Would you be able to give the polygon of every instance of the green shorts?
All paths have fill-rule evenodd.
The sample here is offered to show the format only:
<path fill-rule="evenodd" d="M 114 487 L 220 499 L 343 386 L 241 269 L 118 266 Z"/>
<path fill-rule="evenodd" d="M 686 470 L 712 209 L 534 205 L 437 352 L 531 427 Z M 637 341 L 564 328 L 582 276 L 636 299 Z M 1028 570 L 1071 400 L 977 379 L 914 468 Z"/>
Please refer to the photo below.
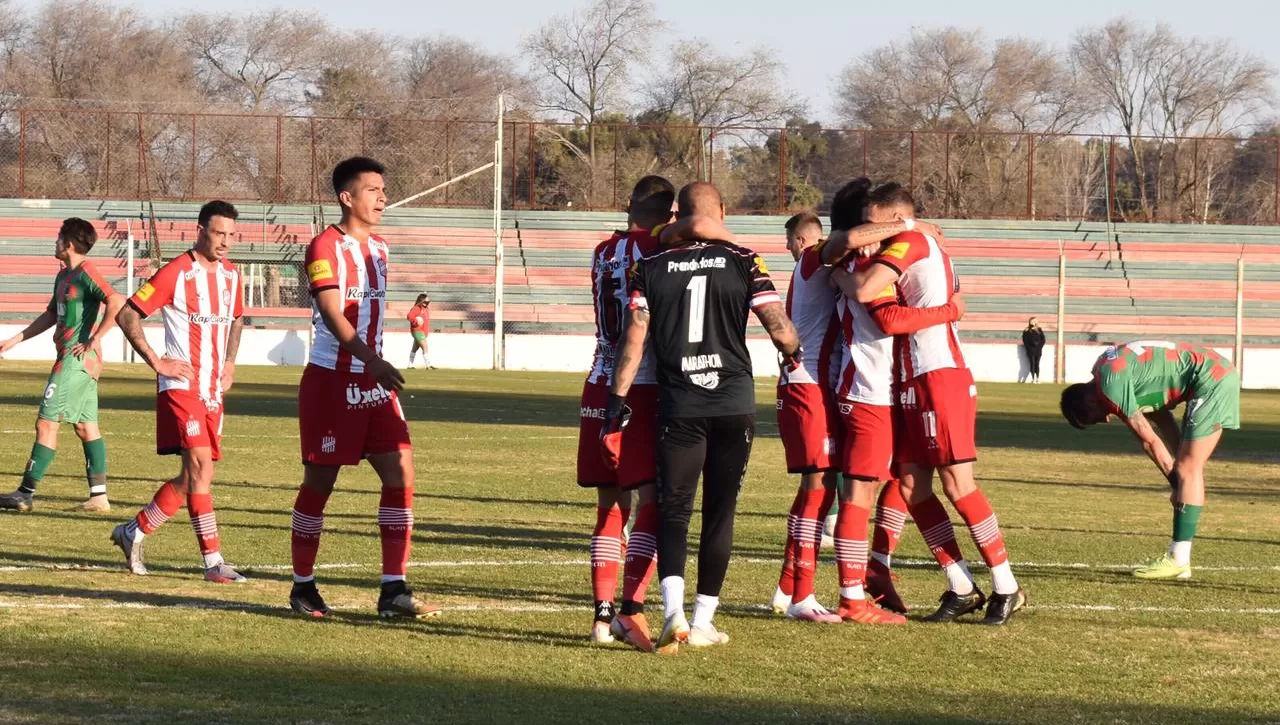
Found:
<path fill-rule="evenodd" d="M 1240 428 L 1240 380 L 1238 371 L 1231 369 L 1222 380 L 1195 392 L 1187 402 L 1183 418 L 1182 435 L 1184 440 L 1193 440 L 1203 438 L 1225 429 L 1235 430 Z"/>
<path fill-rule="evenodd" d="M 412 336 L 418 347 L 425 348 L 427 344 L 427 336 L 425 332 L 418 331 L 412 332 Z"/>
<path fill-rule="evenodd" d="M 40 419 L 56 422 L 77 423 L 96 423 L 98 419 L 98 382 L 80 365 L 64 363 L 63 367 L 50 375 L 43 393 L 38 415 Z"/>

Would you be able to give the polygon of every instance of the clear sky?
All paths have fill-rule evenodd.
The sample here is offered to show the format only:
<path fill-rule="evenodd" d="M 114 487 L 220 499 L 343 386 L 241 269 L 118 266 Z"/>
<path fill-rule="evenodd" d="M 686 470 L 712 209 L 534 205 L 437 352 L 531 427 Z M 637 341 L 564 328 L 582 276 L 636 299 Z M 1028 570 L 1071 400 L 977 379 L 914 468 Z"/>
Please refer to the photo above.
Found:
<path fill-rule="evenodd" d="M 1280 45 L 1275 32 L 1280 25 L 1280 3 L 1275 0 L 1241 0 L 1220 4 L 1174 0 L 919 0 L 912 2 L 838 0 L 655 0 L 659 15 L 670 24 L 670 32 L 682 37 L 712 37 L 722 49 L 742 49 L 762 43 L 774 48 L 788 67 L 787 81 L 797 93 L 808 100 L 813 117 L 829 121 L 833 115 L 830 90 L 836 73 L 852 58 L 869 49 L 907 34 L 913 26 L 944 26 L 979 27 L 992 37 L 1024 36 L 1066 45 L 1075 30 L 1124 15 L 1145 22 L 1166 22 L 1181 34 L 1232 38 L 1241 48 L 1265 57 L 1271 64 L 1280 68 Z M 585 5 L 588 0 L 507 0 L 354 2 L 349 0 L 224 0 L 201 9 L 246 10 L 268 4 L 316 10 L 343 27 L 376 29 L 403 36 L 454 34 L 518 57 L 521 37 L 552 15 Z M 179 0 L 110 0 L 119 5 L 131 5 L 151 14 L 179 13 L 196 6 Z"/>

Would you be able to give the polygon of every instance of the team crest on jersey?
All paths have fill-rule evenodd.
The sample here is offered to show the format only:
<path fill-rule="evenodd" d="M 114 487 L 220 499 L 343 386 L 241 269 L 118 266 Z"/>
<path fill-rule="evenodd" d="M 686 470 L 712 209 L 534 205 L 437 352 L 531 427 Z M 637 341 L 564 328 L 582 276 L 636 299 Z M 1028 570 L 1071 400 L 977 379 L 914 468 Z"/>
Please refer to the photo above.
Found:
<path fill-rule="evenodd" d="M 391 399 L 391 394 L 380 383 L 371 389 L 365 389 L 353 382 L 346 388 L 346 401 L 349 409 L 361 409 L 380 406 Z"/>
<path fill-rule="evenodd" d="M 221 296 L 222 304 L 225 308 L 229 308 L 232 303 L 232 291 L 228 289 L 223 291 Z"/>
<path fill-rule="evenodd" d="M 380 275 L 385 278 L 387 275 L 388 270 L 388 266 L 386 260 L 382 258 L 378 258 L 376 261 L 376 266 Z"/>
<path fill-rule="evenodd" d="M 720 377 L 717 371 L 702 373 L 696 373 L 689 375 L 689 380 L 694 384 L 708 390 L 712 390 L 717 389 L 720 383 Z"/>
<path fill-rule="evenodd" d="M 882 257 L 883 256 L 893 257 L 899 259 L 904 259 L 909 248 L 909 244 L 905 242 L 897 242 L 890 245 L 881 252 Z"/>
<path fill-rule="evenodd" d="M 326 435 L 321 440 L 321 452 L 325 454 L 333 454 L 336 450 L 336 437 L 332 435 Z"/>

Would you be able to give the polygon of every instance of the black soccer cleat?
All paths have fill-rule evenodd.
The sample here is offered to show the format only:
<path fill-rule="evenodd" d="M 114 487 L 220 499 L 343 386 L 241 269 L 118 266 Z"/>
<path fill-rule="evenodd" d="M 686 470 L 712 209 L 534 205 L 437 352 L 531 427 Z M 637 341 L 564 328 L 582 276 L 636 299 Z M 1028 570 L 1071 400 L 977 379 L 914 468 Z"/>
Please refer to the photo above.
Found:
<path fill-rule="evenodd" d="M 33 494 L 16 489 L 13 493 L 0 495 L 0 510 L 12 510 L 20 512 L 28 512 L 32 510 L 33 504 Z"/>
<path fill-rule="evenodd" d="M 441 615 L 442 608 L 438 605 L 418 599 L 402 580 L 383 584 L 377 606 L 378 615 L 383 618 L 403 617 L 408 618 L 423 618 Z"/>
<path fill-rule="evenodd" d="M 1009 594 L 992 593 L 986 611 L 986 615 L 982 622 L 983 625 L 996 626 L 1004 625 L 1014 614 L 1024 608 L 1027 603 L 1027 597 L 1023 589 L 1019 588 L 1015 593 Z"/>
<path fill-rule="evenodd" d="M 314 581 L 295 582 L 290 593 L 290 605 L 294 612 L 318 619 L 322 618 L 329 613 L 329 609 L 318 591 Z"/>
<path fill-rule="evenodd" d="M 981 590 L 975 587 L 969 594 L 961 595 L 949 590 L 940 597 L 940 605 L 934 613 L 925 617 L 921 621 L 933 623 L 947 623 L 967 614 L 981 610 L 986 602 L 986 598 Z"/>

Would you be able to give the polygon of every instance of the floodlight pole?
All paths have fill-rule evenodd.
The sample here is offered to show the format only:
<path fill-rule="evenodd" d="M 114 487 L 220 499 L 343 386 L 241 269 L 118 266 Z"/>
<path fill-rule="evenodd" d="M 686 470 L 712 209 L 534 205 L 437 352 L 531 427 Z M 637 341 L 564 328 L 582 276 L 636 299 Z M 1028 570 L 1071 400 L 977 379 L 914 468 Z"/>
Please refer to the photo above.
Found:
<path fill-rule="evenodd" d="M 493 316 L 493 370 L 505 370 L 504 309 L 504 252 L 502 234 L 503 125 L 504 119 L 504 95 L 500 93 L 497 99 L 497 130 L 494 149 L 493 198 L 493 224 L 495 247 L 494 307 Z"/>
<path fill-rule="evenodd" d="M 1066 348 L 1065 343 L 1065 290 L 1067 266 L 1064 241 L 1059 240 L 1058 290 L 1055 353 L 1055 382 L 1061 384 L 1066 382 L 1065 369 Z"/>

